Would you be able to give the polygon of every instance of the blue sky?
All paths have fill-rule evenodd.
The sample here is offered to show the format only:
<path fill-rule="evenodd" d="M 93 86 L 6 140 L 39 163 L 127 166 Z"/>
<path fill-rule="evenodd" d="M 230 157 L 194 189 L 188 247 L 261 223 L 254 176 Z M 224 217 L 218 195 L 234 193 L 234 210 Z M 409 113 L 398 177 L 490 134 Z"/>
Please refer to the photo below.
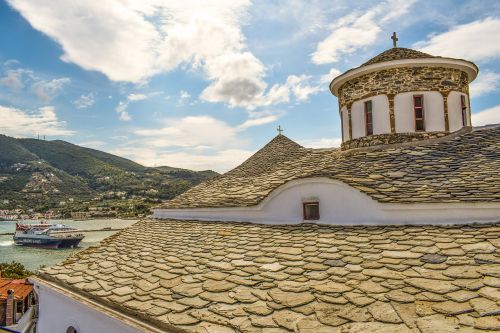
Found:
<path fill-rule="evenodd" d="M 134 1 L 0 0 L 0 133 L 18 137 L 46 136 L 50 140 L 59 139 L 124 156 L 145 165 L 166 165 L 202 170 L 226 171 L 240 163 L 276 135 L 276 127 L 281 124 L 287 136 L 308 147 L 330 147 L 340 145 L 340 131 L 337 100 L 328 90 L 328 84 L 335 75 L 359 65 L 393 45 L 390 36 L 396 30 L 399 36 L 399 46 L 412 48 L 433 54 L 473 60 L 480 68 L 480 76 L 471 86 L 473 125 L 500 123 L 500 1 L 417 0 L 395 1 L 258 1 L 236 0 L 202 1 L 187 0 L 179 1 L 153 0 Z"/>

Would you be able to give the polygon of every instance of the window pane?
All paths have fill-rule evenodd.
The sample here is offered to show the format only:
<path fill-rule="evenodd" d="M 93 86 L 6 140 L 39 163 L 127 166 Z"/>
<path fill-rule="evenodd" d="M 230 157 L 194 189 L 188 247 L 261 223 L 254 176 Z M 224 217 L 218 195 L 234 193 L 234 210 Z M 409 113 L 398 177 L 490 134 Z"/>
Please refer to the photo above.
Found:
<path fill-rule="evenodd" d="M 415 96 L 414 99 L 414 103 L 415 107 L 421 107 L 422 105 L 422 97 L 420 96 Z"/>
<path fill-rule="evenodd" d="M 304 219 L 307 220 L 318 220 L 319 218 L 319 204 L 317 203 L 305 203 L 304 206 Z"/>
<path fill-rule="evenodd" d="M 418 119 L 422 119 L 423 117 L 423 109 L 419 108 L 416 108 L 415 111 L 415 117 Z"/>
<path fill-rule="evenodd" d="M 424 123 L 423 119 L 420 119 L 416 120 L 416 130 L 419 131 L 423 131 L 424 129 Z"/>
<path fill-rule="evenodd" d="M 373 126 L 370 124 L 368 124 L 367 127 L 367 135 L 373 135 Z"/>
<path fill-rule="evenodd" d="M 372 110 L 372 101 L 370 100 L 371 101 L 366 101 L 365 104 L 365 112 L 371 112 Z"/>

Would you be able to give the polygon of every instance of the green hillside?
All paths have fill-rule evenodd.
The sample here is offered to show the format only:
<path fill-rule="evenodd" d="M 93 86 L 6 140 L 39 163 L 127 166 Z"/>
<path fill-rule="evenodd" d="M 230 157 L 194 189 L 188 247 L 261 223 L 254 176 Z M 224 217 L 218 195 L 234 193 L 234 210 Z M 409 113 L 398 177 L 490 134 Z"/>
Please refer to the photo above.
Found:
<path fill-rule="evenodd" d="M 208 170 L 200 172 L 167 166 L 157 167 L 146 167 L 127 159 L 97 150 L 78 146 L 61 140 L 49 141 L 30 139 L 16 139 L 0 134 L 0 209 L 11 209 L 29 206 L 46 209 L 56 207 L 70 198 L 76 203 L 88 202 L 101 203 L 118 201 L 123 203 L 130 199 L 134 204 L 145 202 L 151 205 L 162 200 L 170 199 L 202 181 L 218 175 L 215 171 Z"/>

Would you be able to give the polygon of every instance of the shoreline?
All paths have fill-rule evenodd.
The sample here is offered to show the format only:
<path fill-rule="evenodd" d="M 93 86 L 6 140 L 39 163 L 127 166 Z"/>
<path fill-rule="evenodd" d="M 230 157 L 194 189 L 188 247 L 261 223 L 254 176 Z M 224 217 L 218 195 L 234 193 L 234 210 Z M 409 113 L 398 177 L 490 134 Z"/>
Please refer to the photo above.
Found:
<path fill-rule="evenodd" d="M 0 223 L 5 222 L 12 222 L 33 221 L 43 220 L 52 221 L 81 221 L 106 220 L 139 220 L 144 218 L 146 217 L 93 217 L 91 218 L 84 219 L 62 218 L 58 218 L 38 219 L 32 218 L 28 219 L 24 219 L 6 220 L 0 219 Z"/>

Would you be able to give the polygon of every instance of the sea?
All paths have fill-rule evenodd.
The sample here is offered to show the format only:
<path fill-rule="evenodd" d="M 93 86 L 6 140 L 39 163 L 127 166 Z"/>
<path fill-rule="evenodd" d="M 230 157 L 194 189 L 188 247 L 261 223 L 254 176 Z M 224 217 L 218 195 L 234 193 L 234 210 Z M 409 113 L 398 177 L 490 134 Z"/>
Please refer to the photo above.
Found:
<path fill-rule="evenodd" d="M 79 251 L 90 246 L 98 244 L 103 239 L 112 235 L 119 231 L 98 231 L 85 233 L 85 237 L 80 244 L 78 248 L 72 249 L 46 249 L 20 246 L 14 244 L 12 235 L 8 235 L 0 236 L 0 262 L 9 262 L 16 261 L 21 263 L 28 269 L 34 271 L 38 270 L 42 266 L 49 266 L 54 265 L 62 261 L 75 251 Z M 67 220 L 48 220 L 47 223 L 60 223 L 82 230 L 89 230 L 100 229 L 108 227 L 115 228 L 124 228 L 134 224 L 138 220 L 108 219 L 94 219 L 81 221 Z M 15 221 L 0 221 L 0 233 L 14 232 L 16 223 Z M 39 223 L 36 221 L 23 221 L 26 223 Z"/>

